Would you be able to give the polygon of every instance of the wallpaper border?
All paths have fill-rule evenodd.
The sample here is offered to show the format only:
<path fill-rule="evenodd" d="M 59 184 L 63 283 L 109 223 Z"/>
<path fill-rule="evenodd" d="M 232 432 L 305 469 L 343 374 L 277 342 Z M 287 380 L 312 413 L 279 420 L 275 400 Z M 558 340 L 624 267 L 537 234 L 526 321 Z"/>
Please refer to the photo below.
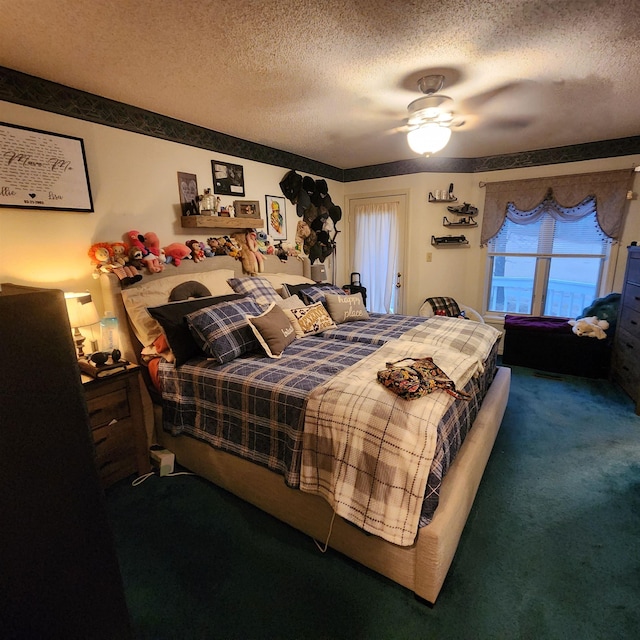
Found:
<path fill-rule="evenodd" d="M 99 96 L 4 67 L 0 66 L 0 99 L 9 102 L 133 132 L 266 164 L 291 168 L 303 173 L 309 173 L 342 182 L 348 182 L 418 173 L 475 173 L 555 164 L 629 155 L 640 153 L 640 136 L 510 154 L 475 158 L 446 158 L 442 157 L 420 158 L 347 169 L 343 169 L 301 156 L 232 136 Z"/>

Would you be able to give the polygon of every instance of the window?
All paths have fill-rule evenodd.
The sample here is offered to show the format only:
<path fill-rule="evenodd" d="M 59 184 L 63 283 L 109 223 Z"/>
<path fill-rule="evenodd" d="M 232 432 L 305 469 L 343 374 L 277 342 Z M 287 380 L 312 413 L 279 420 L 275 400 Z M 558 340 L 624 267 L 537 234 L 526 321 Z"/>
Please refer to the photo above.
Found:
<path fill-rule="evenodd" d="M 538 206 L 528 212 L 518 211 L 511 202 L 507 207 L 507 217 L 498 234 L 488 242 L 489 275 L 487 297 L 487 311 L 501 313 L 566 317 L 577 317 L 599 294 L 608 259 L 611 239 L 604 234 L 596 220 L 596 199 L 592 195 L 575 207 L 563 208 L 549 194 Z"/>

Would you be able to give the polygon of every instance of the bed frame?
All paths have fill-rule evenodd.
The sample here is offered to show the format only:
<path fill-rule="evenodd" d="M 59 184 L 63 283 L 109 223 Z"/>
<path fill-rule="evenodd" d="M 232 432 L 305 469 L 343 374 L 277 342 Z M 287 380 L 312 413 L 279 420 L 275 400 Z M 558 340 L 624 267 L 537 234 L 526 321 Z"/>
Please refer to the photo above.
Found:
<path fill-rule="evenodd" d="M 147 400 L 150 416 L 154 416 L 156 441 L 174 453 L 181 465 L 323 543 L 328 540 L 329 546 L 408 589 L 429 603 L 435 603 L 451 564 L 500 426 L 508 400 L 510 385 L 510 369 L 499 367 L 472 428 L 442 483 L 439 505 L 430 524 L 421 528 L 413 546 L 401 547 L 365 533 L 336 516 L 330 533 L 333 512 L 328 503 L 320 497 L 287 487 L 281 475 L 186 436 L 172 436 L 162 430 L 161 408 Z M 101 277 L 105 307 L 111 305 L 120 321 L 122 350 L 127 358 L 135 362 L 139 349 L 135 337 L 129 328 L 117 278 L 111 275 Z M 214 257 L 197 264 L 186 262 L 177 268 L 169 266 L 162 273 L 143 277 L 142 284 L 153 278 L 179 274 L 195 277 L 200 271 L 222 268 L 232 269 L 243 276 L 239 261 L 225 257 Z M 290 258 L 285 264 L 272 256 L 267 256 L 266 272 L 309 275 L 309 262 Z"/>

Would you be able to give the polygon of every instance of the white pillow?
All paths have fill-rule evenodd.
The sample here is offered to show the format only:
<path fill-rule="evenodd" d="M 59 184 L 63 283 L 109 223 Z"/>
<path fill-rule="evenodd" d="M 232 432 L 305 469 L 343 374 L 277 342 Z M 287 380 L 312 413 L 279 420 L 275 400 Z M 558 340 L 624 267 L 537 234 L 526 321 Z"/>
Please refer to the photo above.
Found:
<path fill-rule="evenodd" d="M 300 307 L 304 307 L 305 305 L 296 294 L 287 298 L 280 300 L 275 303 L 276 304 L 283 309 L 292 309 Z"/>
<path fill-rule="evenodd" d="M 147 307 L 159 306 L 167 303 L 171 291 L 178 285 L 184 282 L 192 280 L 200 282 L 207 287 L 213 296 L 233 294 L 234 292 L 226 281 L 235 275 L 229 268 L 200 273 L 180 274 L 155 279 L 146 284 L 143 280 L 134 287 L 122 290 L 123 302 L 136 336 L 143 346 L 149 346 L 162 333 L 162 329 L 158 322 L 151 317 L 147 311 Z"/>

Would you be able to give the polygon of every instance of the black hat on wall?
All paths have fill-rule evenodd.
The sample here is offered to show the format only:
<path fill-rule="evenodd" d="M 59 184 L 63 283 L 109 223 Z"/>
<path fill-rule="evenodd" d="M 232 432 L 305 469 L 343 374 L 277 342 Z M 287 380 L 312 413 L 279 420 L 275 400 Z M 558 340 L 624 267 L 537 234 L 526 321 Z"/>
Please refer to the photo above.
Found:
<path fill-rule="evenodd" d="M 294 170 L 290 170 L 284 177 L 279 184 L 283 194 L 292 204 L 296 204 L 298 194 L 302 186 L 302 177 Z"/>

